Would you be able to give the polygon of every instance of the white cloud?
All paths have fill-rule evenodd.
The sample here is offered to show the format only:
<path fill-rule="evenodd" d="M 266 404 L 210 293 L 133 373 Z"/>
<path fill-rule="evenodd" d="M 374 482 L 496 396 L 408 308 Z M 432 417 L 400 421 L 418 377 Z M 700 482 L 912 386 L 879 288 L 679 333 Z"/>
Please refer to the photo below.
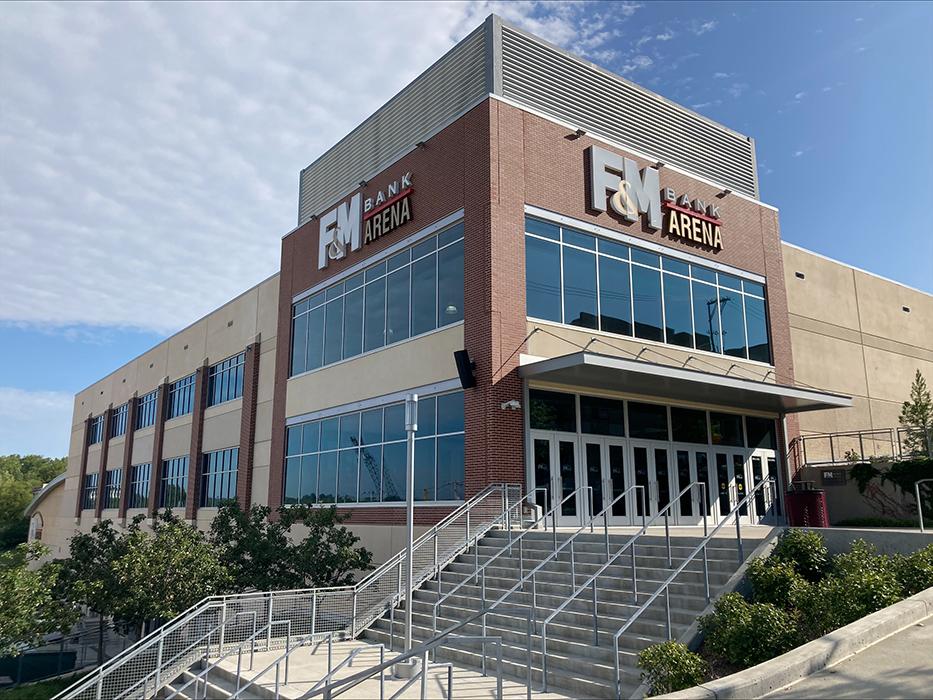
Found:
<path fill-rule="evenodd" d="M 709 20 L 702 22 L 694 22 L 690 27 L 691 32 L 698 36 L 702 35 L 713 30 L 718 26 L 718 22 L 715 20 Z"/>
<path fill-rule="evenodd" d="M 713 74 L 713 78 L 716 79 L 726 79 L 732 76 L 732 74 L 724 72 L 717 72 Z"/>
<path fill-rule="evenodd" d="M 654 38 L 659 41 L 669 41 L 675 37 L 675 33 L 671 30 L 667 30 L 657 35 Z"/>
<path fill-rule="evenodd" d="M 737 82 L 730 85 L 726 90 L 733 98 L 737 98 L 741 97 L 744 92 L 749 88 L 749 84 L 740 82 Z"/>
<path fill-rule="evenodd" d="M 807 149 L 798 149 L 793 152 L 793 157 L 797 158 L 800 157 L 805 154 Z"/>
<path fill-rule="evenodd" d="M 636 71 L 645 69 L 653 65 L 654 61 L 649 57 L 645 55 L 637 55 L 628 60 L 621 66 L 620 70 L 623 75 L 627 75 Z"/>
<path fill-rule="evenodd" d="M 795 93 L 794 98 L 795 101 L 799 101 L 803 99 L 806 95 L 807 93 L 804 91 L 800 91 L 802 92 Z"/>
<path fill-rule="evenodd" d="M 298 172 L 493 12 L 561 46 L 608 62 L 615 56 L 610 45 L 620 18 L 630 17 L 641 5 L 629 2 L 602 18 L 581 4 L 521 2 L 438 3 L 240 3 L 6 4 L 0 7 L 0 179 L 0 321 L 58 325 L 123 325 L 165 332 L 177 330 L 277 270 L 281 236 L 296 224 Z"/>
<path fill-rule="evenodd" d="M 43 391 L 26 391 L 16 388 L 0 387 L 0 454 L 39 454 L 54 457 L 67 456 L 69 447 L 71 419 L 74 399 L 72 395 L 63 392 Z"/>

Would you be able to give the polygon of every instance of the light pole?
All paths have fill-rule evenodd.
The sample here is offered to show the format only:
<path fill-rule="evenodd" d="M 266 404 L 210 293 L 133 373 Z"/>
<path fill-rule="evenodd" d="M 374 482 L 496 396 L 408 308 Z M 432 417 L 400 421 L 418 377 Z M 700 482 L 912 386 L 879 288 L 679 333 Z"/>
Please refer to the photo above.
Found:
<path fill-rule="evenodd" d="M 412 606 L 413 584 L 413 568 L 412 553 L 414 534 L 413 516 L 414 508 L 414 472 L 415 450 L 415 435 L 417 428 L 418 398 L 417 394 L 409 394 L 405 403 L 405 426 L 407 437 L 406 470 L 406 526 L 407 530 L 406 545 L 406 567 L 405 636 L 404 652 L 409 652 L 412 647 Z M 417 670 L 418 663 L 416 659 L 410 659 L 396 664 L 395 671 L 396 677 L 405 678 L 411 678 Z"/>

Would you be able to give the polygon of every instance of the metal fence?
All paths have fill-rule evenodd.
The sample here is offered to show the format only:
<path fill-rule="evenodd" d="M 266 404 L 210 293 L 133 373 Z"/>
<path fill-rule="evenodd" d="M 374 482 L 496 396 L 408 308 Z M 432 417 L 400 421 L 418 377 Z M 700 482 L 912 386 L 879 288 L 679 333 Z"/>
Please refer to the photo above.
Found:
<path fill-rule="evenodd" d="M 793 438 L 788 449 L 788 463 L 794 476 L 805 466 L 823 467 L 847 464 L 860 461 L 889 459 L 894 460 L 908 459 L 928 451 L 932 436 L 923 437 L 922 430 L 916 428 L 898 427 L 892 428 L 804 435 Z M 918 451 L 918 445 L 923 446 L 924 442 L 927 447 Z"/>
<path fill-rule="evenodd" d="M 207 598 L 58 695 L 57 699 L 143 698 L 150 697 L 197 661 L 237 646 L 250 639 L 254 648 L 265 650 L 285 647 L 289 638 L 332 632 L 346 638 L 354 637 L 405 596 L 405 553 L 404 549 L 353 586 L 251 593 Z M 473 497 L 416 540 L 413 546 L 413 587 L 432 577 L 479 536 L 490 529 L 521 498 L 521 487 L 516 484 L 495 484 Z"/>

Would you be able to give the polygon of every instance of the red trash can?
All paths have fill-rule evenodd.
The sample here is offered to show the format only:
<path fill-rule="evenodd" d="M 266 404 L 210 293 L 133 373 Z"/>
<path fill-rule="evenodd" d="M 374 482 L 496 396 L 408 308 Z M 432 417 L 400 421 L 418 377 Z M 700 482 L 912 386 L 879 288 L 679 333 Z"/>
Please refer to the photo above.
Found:
<path fill-rule="evenodd" d="M 788 525 L 796 527 L 829 527 L 829 522 L 825 490 L 812 488 L 812 482 L 798 482 L 792 485 L 792 489 L 786 492 L 786 498 L 785 502 L 787 511 Z"/>

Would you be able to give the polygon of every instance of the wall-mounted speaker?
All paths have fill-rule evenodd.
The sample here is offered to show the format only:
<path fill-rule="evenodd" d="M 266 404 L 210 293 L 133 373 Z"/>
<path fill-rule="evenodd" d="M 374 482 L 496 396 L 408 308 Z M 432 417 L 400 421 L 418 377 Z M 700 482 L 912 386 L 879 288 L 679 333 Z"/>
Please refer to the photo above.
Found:
<path fill-rule="evenodd" d="M 454 357 L 461 385 L 463 389 L 471 388 L 476 386 L 475 371 L 475 363 L 469 357 L 468 350 L 459 350 L 454 352 Z"/>

